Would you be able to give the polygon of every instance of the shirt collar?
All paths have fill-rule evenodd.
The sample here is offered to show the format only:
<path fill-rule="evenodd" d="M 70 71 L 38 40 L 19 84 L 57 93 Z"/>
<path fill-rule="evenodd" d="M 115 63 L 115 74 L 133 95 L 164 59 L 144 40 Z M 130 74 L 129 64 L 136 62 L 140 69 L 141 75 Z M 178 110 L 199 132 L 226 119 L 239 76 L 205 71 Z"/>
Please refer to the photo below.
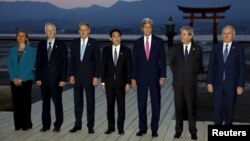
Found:
<path fill-rule="evenodd" d="M 227 46 L 230 47 L 231 47 L 232 43 L 233 42 L 225 43 L 224 41 L 223 46 L 229 45 Z"/>
<path fill-rule="evenodd" d="M 146 42 L 147 37 L 150 41 L 152 37 L 152 34 L 148 35 L 150 36 L 145 36 L 144 34 L 144 39 Z"/>

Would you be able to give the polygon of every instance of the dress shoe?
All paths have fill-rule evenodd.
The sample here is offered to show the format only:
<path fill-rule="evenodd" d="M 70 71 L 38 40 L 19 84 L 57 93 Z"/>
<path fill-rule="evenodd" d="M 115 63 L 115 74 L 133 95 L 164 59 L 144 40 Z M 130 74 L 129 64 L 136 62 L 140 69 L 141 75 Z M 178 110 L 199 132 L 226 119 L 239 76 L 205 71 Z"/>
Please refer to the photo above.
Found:
<path fill-rule="evenodd" d="M 24 131 L 26 131 L 31 129 L 33 127 L 26 127 L 21 129 Z"/>
<path fill-rule="evenodd" d="M 198 134 L 194 133 L 192 134 L 191 135 L 191 139 L 193 140 L 197 140 L 197 135 Z"/>
<path fill-rule="evenodd" d="M 60 128 L 56 128 L 56 126 L 53 130 L 53 132 L 60 132 Z"/>
<path fill-rule="evenodd" d="M 125 134 L 124 130 L 120 130 L 118 131 L 119 135 L 121 135 Z"/>
<path fill-rule="evenodd" d="M 23 128 L 19 127 L 14 129 L 16 130 L 14 131 L 17 131 Z"/>
<path fill-rule="evenodd" d="M 89 128 L 88 131 L 89 134 L 94 134 L 95 132 L 93 128 Z"/>
<path fill-rule="evenodd" d="M 103 133 L 107 134 L 110 134 L 116 130 L 113 129 L 109 129 Z"/>
<path fill-rule="evenodd" d="M 181 132 L 176 132 L 174 136 L 174 138 L 180 138 L 181 134 Z"/>
<path fill-rule="evenodd" d="M 81 130 L 81 127 L 77 127 L 75 126 L 70 130 L 69 131 L 70 133 L 74 133 L 78 131 L 79 130 Z"/>
<path fill-rule="evenodd" d="M 51 129 L 49 128 L 44 128 L 44 127 L 40 129 L 41 132 L 45 132 Z"/>
<path fill-rule="evenodd" d="M 146 134 L 146 131 L 138 131 L 136 134 L 136 136 L 143 136 L 141 135 Z"/>
<path fill-rule="evenodd" d="M 158 133 L 156 132 L 152 132 L 152 137 L 158 137 Z"/>

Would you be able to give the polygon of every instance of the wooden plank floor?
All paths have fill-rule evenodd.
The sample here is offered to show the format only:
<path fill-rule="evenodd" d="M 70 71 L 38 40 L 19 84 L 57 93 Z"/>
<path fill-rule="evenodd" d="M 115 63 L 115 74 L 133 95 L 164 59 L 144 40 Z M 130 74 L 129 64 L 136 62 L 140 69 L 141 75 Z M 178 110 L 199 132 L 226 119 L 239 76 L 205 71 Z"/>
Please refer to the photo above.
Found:
<path fill-rule="evenodd" d="M 138 137 L 135 135 L 138 130 L 138 115 L 137 100 L 136 89 L 131 90 L 126 96 L 126 109 L 125 130 L 125 134 L 120 136 L 117 131 L 110 135 L 105 135 L 104 133 L 107 128 L 106 101 L 106 96 L 101 92 L 101 88 L 99 85 L 96 89 L 96 98 L 95 129 L 95 134 L 89 135 L 86 124 L 86 107 L 84 107 L 84 112 L 82 122 L 82 130 L 76 133 L 69 133 L 69 131 L 74 125 L 75 118 L 74 117 L 73 90 L 71 89 L 63 92 L 64 121 L 59 133 L 55 133 L 51 130 L 47 132 L 43 133 L 39 131 L 42 126 L 41 123 L 41 119 L 42 103 L 40 100 L 32 105 L 32 114 L 33 128 L 28 131 L 14 131 L 13 114 L 12 112 L 0 112 L 0 141 L 70 141 L 137 141 L 174 141 L 173 136 L 175 132 L 174 128 L 175 124 L 174 117 L 174 110 L 173 91 L 171 83 L 172 81 L 172 76 L 171 72 L 168 67 L 167 76 L 167 82 L 161 90 L 162 98 L 161 109 L 160 124 L 158 132 L 160 137 L 156 138 L 152 138 L 151 135 L 150 125 L 151 115 L 151 110 L 150 97 L 148 100 L 148 104 L 147 109 L 149 130 L 144 136 Z M 213 122 L 197 122 L 198 134 L 198 141 L 207 141 L 207 125 Z M 190 135 L 188 131 L 187 121 L 184 124 L 184 131 L 181 138 L 175 141 L 186 141 L 190 140 Z M 52 107 L 51 111 L 52 119 L 52 123 L 55 121 L 54 108 L 52 103 Z M 239 124 L 244 124 L 242 123 L 236 123 Z"/>

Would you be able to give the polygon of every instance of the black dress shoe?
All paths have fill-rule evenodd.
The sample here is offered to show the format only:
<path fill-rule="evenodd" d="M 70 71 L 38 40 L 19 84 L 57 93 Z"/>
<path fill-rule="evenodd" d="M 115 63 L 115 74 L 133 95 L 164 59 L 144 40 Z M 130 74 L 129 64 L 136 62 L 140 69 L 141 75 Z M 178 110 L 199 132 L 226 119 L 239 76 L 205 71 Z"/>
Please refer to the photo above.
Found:
<path fill-rule="evenodd" d="M 77 127 L 75 126 L 70 130 L 69 131 L 70 133 L 74 133 L 78 131 L 79 130 L 81 130 L 81 127 Z"/>
<path fill-rule="evenodd" d="M 116 130 L 113 129 L 109 129 L 103 133 L 107 134 L 110 134 Z"/>
<path fill-rule="evenodd" d="M 152 132 L 152 137 L 158 137 L 158 133 L 156 132 Z"/>
<path fill-rule="evenodd" d="M 23 128 L 19 127 L 14 129 L 16 130 L 14 131 L 17 131 Z"/>
<path fill-rule="evenodd" d="M 93 128 L 89 128 L 88 131 L 89 134 L 94 134 L 95 132 Z"/>
<path fill-rule="evenodd" d="M 146 131 L 138 131 L 136 134 L 136 136 L 143 136 L 141 135 L 146 134 Z"/>
<path fill-rule="evenodd" d="M 197 136 L 196 133 L 192 133 L 194 134 L 191 134 L 191 139 L 193 140 L 197 140 Z"/>
<path fill-rule="evenodd" d="M 174 138 L 180 138 L 181 134 L 181 132 L 176 132 L 174 136 Z"/>
<path fill-rule="evenodd" d="M 125 134 L 124 130 L 120 130 L 117 132 L 121 135 Z"/>
<path fill-rule="evenodd" d="M 51 129 L 49 128 L 44 128 L 44 127 L 40 129 L 41 132 L 45 132 Z"/>
<path fill-rule="evenodd" d="M 54 127 L 53 132 L 60 132 L 60 128 L 55 128 Z"/>
<path fill-rule="evenodd" d="M 26 127 L 21 129 L 24 131 L 26 131 L 31 129 L 33 127 Z"/>

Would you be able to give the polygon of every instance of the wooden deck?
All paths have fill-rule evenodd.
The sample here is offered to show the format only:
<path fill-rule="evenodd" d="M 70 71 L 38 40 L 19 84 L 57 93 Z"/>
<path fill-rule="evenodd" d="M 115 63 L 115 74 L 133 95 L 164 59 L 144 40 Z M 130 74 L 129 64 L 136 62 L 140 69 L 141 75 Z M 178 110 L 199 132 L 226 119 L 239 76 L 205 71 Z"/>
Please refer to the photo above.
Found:
<path fill-rule="evenodd" d="M 74 117 L 73 92 L 72 88 L 71 90 L 64 91 L 63 96 L 64 118 L 64 122 L 59 133 L 55 133 L 52 131 L 53 125 L 50 131 L 44 133 L 40 132 L 40 128 L 42 127 L 41 123 L 42 101 L 39 101 L 33 104 L 32 105 L 32 114 L 33 128 L 28 131 L 14 131 L 13 114 L 12 112 L 0 112 L 0 140 L 3 141 L 174 141 L 191 140 L 190 135 L 188 131 L 188 127 L 186 121 L 184 124 L 184 130 L 181 138 L 177 140 L 172 138 L 175 132 L 174 128 L 175 124 L 174 117 L 174 110 L 173 91 L 171 83 L 172 81 L 172 76 L 170 71 L 168 70 L 168 75 L 167 82 L 161 90 L 162 96 L 162 104 L 160 120 L 160 124 L 158 132 L 160 137 L 154 138 L 151 137 L 150 123 L 151 117 L 151 108 L 150 99 L 149 97 L 147 110 L 149 128 L 148 133 L 141 137 L 138 137 L 135 135 L 138 130 L 138 111 L 137 104 L 136 89 L 130 91 L 126 96 L 126 109 L 125 130 L 125 134 L 120 136 L 117 131 L 110 135 L 105 135 L 104 133 L 107 128 L 106 103 L 106 99 L 105 95 L 101 92 L 101 88 L 99 85 L 96 89 L 96 98 L 95 129 L 95 134 L 89 135 L 86 124 L 86 107 L 84 107 L 84 111 L 82 123 L 82 130 L 76 133 L 69 133 L 69 131 L 74 125 L 75 118 Z M 207 141 L 207 125 L 213 122 L 197 122 L 198 136 L 198 141 Z M 54 111 L 54 107 L 52 106 L 51 114 L 52 116 L 52 124 L 55 119 Z"/>

